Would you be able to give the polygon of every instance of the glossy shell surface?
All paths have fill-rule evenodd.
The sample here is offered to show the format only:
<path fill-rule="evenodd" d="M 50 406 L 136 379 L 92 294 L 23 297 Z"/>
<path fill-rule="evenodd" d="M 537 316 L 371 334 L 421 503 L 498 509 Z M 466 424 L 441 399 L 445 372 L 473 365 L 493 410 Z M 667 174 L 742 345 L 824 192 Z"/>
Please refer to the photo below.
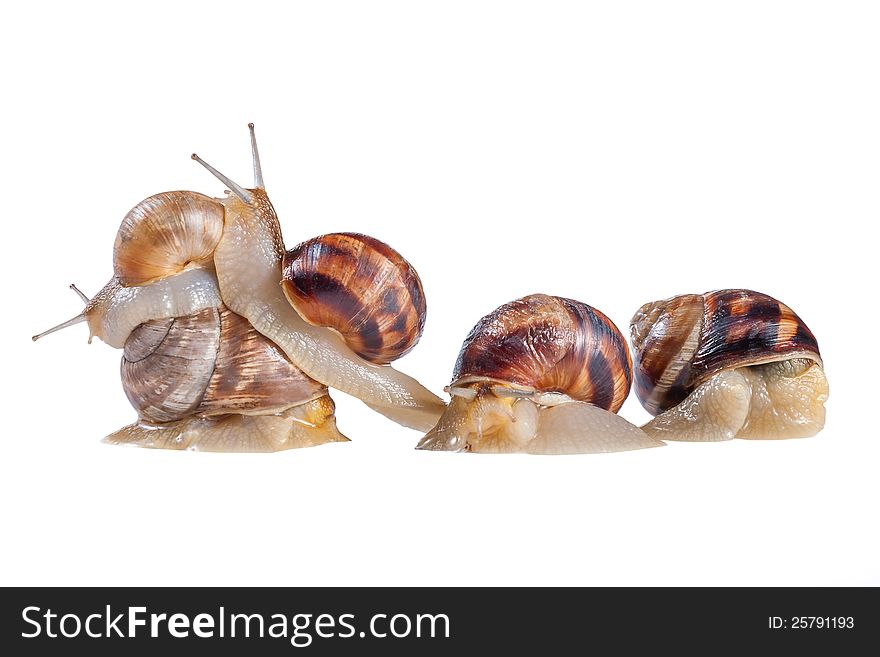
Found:
<path fill-rule="evenodd" d="M 125 345 L 121 368 L 123 389 L 142 419 L 162 423 L 179 420 L 192 415 L 207 416 L 234 413 L 270 412 L 308 401 L 326 393 L 326 388 L 308 377 L 292 364 L 282 351 L 271 341 L 260 334 L 242 317 L 221 306 L 204 310 L 189 316 L 146 322 L 133 331 Z"/>
<path fill-rule="evenodd" d="M 624 338 L 615 325 L 601 312 L 583 303 L 569 299 L 541 294 L 535 294 L 503 305 L 480 320 L 464 341 L 453 374 L 453 385 L 482 378 L 509 383 L 543 392 L 560 392 L 574 399 L 616 412 L 626 399 L 631 385 L 631 360 Z"/>
<path fill-rule="evenodd" d="M 180 272 L 189 265 L 209 262 L 222 234 L 224 223 L 224 210 L 221 202 L 199 193 L 186 191 L 176 191 L 157 194 L 146 199 L 130 210 L 122 221 L 115 241 L 113 258 L 115 275 L 123 286 L 137 285 Z"/>
<path fill-rule="evenodd" d="M 694 388 L 714 374 L 725 369 L 762 364 L 797 358 L 805 358 L 821 362 L 817 341 L 808 327 L 788 306 L 768 295 L 750 290 L 729 289 L 698 295 L 683 295 L 643 305 L 633 318 L 631 324 L 631 335 L 635 357 L 635 384 L 637 396 L 648 411 L 655 415 L 676 405 L 685 399 Z"/>
<path fill-rule="evenodd" d="M 385 243 L 369 236 L 352 233 L 334 233 L 314 238 L 300 244 L 286 253 L 283 262 L 283 288 L 288 299 L 300 315 L 312 325 L 332 328 L 340 333 L 350 348 L 365 359 L 375 363 L 384 364 L 399 358 L 413 348 L 421 336 L 426 319 L 426 302 L 421 282 L 414 268 L 397 252 Z"/>

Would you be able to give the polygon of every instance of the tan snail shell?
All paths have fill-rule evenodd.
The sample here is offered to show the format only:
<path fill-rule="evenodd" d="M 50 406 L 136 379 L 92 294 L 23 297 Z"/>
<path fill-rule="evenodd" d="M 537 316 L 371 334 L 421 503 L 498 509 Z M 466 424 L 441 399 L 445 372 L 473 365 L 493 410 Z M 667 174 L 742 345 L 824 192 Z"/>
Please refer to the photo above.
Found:
<path fill-rule="evenodd" d="M 111 436 L 117 442 L 203 449 L 280 449 L 304 443 L 291 433 L 293 425 L 329 429 L 325 434 L 312 436 L 321 442 L 342 439 L 331 425 L 333 405 L 325 393 L 328 384 L 362 399 L 369 406 L 404 425 L 425 429 L 432 426 L 443 410 L 443 402 L 411 378 L 386 365 L 373 364 L 352 351 L 336 331 L 306 323 L 285 298 L 280 281 L 284 248 L 277 217 L 264 189 L 256 143 L 251 125 L 255 188 L 243 188 L 194 155 L 197 160 L 231 189 L 226 198 L 214 199 L 188 190 L 154 195 L 138 204 L 124 218 L 114 246 L 114 277 L 92 300 L 82 295 L 87 304 L 82 314 L 36 337 L 85 320 L 91 333 L 114 347 L 127 349 L 122 369 L 126 391 L 141 416 L 140 423 Z M 234 441 L 227 428 L 253 430 L 254 440 Z M 247 357 L 230 355 L 231 345 L 252 350 Z M 151 423 L 174 423 L 158 432 Z M 252 372 L 256 364 L 268 370 Z"/>
<path fill-rule="evenodd" d="M 109 436 L 107 442 L 205 450 L 236 451 L 271 451 L 347 440 L 336 428 L 333 415 L 334 405 L 325 387 L 303 374 L 273 343 L 257 332 L 247 321 L 221 305 L 188 316 L 146 322 L 133 331 L 126 342 L 121 366 L 123 389 L 141 418 L 139 423 Z M 274 432 L 262 431 L 266 416 L 274 416 Z"/>
<path fill-rule="evenodd" d="M 282 286 L 287 298 L 301 316 L 311 324 L 335 329 L 356 354 L 374 363 L 385 364 L 400 358 L 416 345 L 424 329 L 426 314 L 425 297 L 421 282 L 414 268 L 399 253 L 383 242 L 365 235 L 353 233 L 334 233 L 313 238 L 296 246 L 284 255 Z"/>
<path fill-rule="evenodd" d="M 223 205 L 214 199 L 199 193 L 186 191 L 174 191 L 157 194 L 144 200 L 127 213 L 117 233 L 113 251 L 113 267 L 116 278 L 122 286 L 133 286 L 178 273 L 193 265 L 211 265 L 214 251 L 222 236 L 224 221 Z"/>
<path fill-rule="evenodd" d="M 536 294 L 503 305 L 480 320 L 465 340 L 456 363 L 449 391 L 454 397 L 439 424 L 420 441 L 419 449 L 492 452 L 579 453 L 628 450 L 662 445 L 616 414 L 628 394 L 631 382 L 631 362 L 624 338 L 608 317 L 586 304 L 566 298 Z"/>
<path fill-rule="evenodd" d="M 658 417 L 644 428 L 663 437 L 685 440 L 720 440 L 732 438 L 781 438 L 813 435 L 824 426 L 824 402 L 829 392 L 817 341 L 805 323 L 787 305 L 763 293 L 740 289 L 729 289 L 698 295 L 683 295 L 643 305 L 631 320 L 631 335 L 635 357 L 635 385 L 638 398 L 649 412 Z"/>

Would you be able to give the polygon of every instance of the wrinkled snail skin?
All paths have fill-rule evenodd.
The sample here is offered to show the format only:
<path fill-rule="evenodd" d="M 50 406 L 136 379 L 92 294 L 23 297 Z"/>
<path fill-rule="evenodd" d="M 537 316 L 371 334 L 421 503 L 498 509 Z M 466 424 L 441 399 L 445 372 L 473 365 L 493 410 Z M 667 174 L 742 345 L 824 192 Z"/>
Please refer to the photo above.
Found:
<path fill-rule="evenodd" d="M 188 316 L 205 309 L 218 307 L 221 303 L 219 288 L 212 270 L 200 268 L 192 268 L 147 284 L 125 287 L 115 277 L 87 303 L 83 314 L 90 330 L 90 339 L 98 337 L 113 348 L 122 349 L 131 333 L 136 327 L 148 321 Z"/>
<path fill-rule="evenodd" d="M 343 442 L 349 440 L 336 429 L 334 417 L 335 406 L 329 395 L 324 395 L 313 400 L 292 406 L 277 413 L 248 415 L 236 413 L 214 416 L 191 415 L 179 421 L 160 424 L 140 422 L 127 426 L 108 436 L 104 441 L 109 444 L 148 448 L 220 452 L 273 452 L 296 448 L 310 447 L 332 442 Z"/>
<path fill-rule="evenodd" d="M 281 283 L 282 277 L 283 241 L 275 212 L 262 190 L 248 190 L 255 200 L 249 204 L 234 196 L 224 199 L 226 218 L 223 235 L 215 251 L 214 260 L 222 298 L 230 309 L 248 319 L 257 330 L 277 344 L 299 368 L 316 380 L 360 399 L 370 407 L 402 425 L 419 430 L 426 430 L 435 424 L 445 407 L 442 400 L 413 379 L 389 366 L 371 363 L 355 353 L 338 332 L 310 324 L 299 315 L 285 296 Z"/>
<path fill-rule="evenodd" d="M 604 314 L 581 302 L 537 293 L 503 305 L 479 321 L 466 338 L 454 368 L 453 381 L 448 388 L 453 398 L 438 424 L 419 442 L 418 449 L 494 453 L 566 454 L 623 451 L 664 445 L 616 414 L 629 392 L 631 381 L 631 360 L 622 334 Z"/>
<path fill-rule="evenodd" d="M 797 314 L 784 304 L 765 294 L 749 290 L 729 289 L 698 295 L 683 295 L 643 305 L 631 320 L 631 336 L 635 357 L 635 386 L 638 399 L 655 418 L 643 428 L 650 434 L 674 440 L 709 441 L 742 438 L 790 438 L 812 436 L 823 428 L 828 387 L 816 338 Z"/>

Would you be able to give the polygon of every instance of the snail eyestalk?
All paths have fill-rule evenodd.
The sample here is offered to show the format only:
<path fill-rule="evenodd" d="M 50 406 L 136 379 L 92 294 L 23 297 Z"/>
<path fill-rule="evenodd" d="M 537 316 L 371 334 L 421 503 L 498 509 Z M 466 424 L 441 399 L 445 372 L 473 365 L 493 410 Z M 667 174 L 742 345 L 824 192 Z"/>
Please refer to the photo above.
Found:
<path fill-rule="evenodd" d="M 249 123 L 248 126 L 250 134 L 253 161 L 254 179 L 254 186 L 258 189 L 265 189 L 262 172 L 260 159 L 255 134 L 253 123 Z"/>
<path fill-rule="evenodd" d="M 219 180 L 225 184 L 233 193 L 246 203 L 251 204 L 253 201 L 252 195 L 247 190 L 236 183 L 199 157 L 197 154 L 193 153 L 191 158 L 203 166 Z"/>
<path fill-rule="evenodd" d="M 39 334 L 32 336 L 32 340 L 35 341 L 45 336 L 55 332 L 86 321 L 86 317 L 83 312 L 75 317 L 62 323 Z"/>
<path fill-rule="evenodd" d="M 88 304 L 90 301 L 89 297 L 82 292 L 76 285 L 72 283 L 69 287 L 72 290 L 77 294 L 84 303 Z"/>

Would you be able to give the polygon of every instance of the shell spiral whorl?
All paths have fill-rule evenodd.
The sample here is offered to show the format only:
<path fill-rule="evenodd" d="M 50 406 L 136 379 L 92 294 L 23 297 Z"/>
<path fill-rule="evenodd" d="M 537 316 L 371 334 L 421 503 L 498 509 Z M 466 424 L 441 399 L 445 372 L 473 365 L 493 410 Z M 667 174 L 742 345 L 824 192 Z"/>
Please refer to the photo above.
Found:
<path fill-rule="evenodd" d="M 332 328 L 341 334 L 350 348 L 362 357 L 374 363 L 385 364 L 403 356 L 415 346 L 423 332 L 426 316 L 426 302 L 421 282 L 414 268 L 394 249 L 377 239 L 357 233 L 332 233 L 307 240 L 286 253 L 283 260 L 283 286 L 285 294 L 298 313 L 312 325 Z"/>
<path fill-rule="evenodd" d="M 222 306 L 209 308 L 188 316 L 150 321 L 138 326 L 126 341 L 121 367 L 122 381 L 125 392 L 141 419 L 155 423 L 173 422 L 193 415 L 208 416 L 236 413 L 268 413 L 306 402 L 325 394 L 327 388 L 300 372 L 274 343 L 257 332 L 247 320 Z"/>
<path fill-rule="evenodd" d="M 137 285 L 180 272 L 191 263 L 210 263 L 215 249 L 221 238 L 224 224 L 224 209 L 220 202 L 198 192 L 174 191 L 154 195 L 142 201 L 126 214 L 117 233 L 113 254 L 114 273 L 123 286 Z"/>
<path fill-rule="evenodd" d="M 561 392 L 576 400 L 615 412 L 621 407 L 629 392 L 632 379 L 631 360 L 624 338 L 615 325 L 601 312 L 583 303 L 569 299 L 541 294 L 535 294 L 503 305 L 480 320 L 465 339 L 454 369 L 453 385 L 481 378 L 507 382 L 545 392 Z"/>
<path fill-rule="evenodd" d="M 631 337 L 635 358 L 635 386 L 637 395 L 646 410 L 656 415 L 680 403 L 701 383 L 714 374 L 724 369 L 775 362 L 800 357 L 821 362 L 817 341 L 808 327 L 789 307 L 768 295 L 750 290 L 728 289 L 697 295 L 682 295 L 646 304 L 639 309 L 631 321 Z"/>

